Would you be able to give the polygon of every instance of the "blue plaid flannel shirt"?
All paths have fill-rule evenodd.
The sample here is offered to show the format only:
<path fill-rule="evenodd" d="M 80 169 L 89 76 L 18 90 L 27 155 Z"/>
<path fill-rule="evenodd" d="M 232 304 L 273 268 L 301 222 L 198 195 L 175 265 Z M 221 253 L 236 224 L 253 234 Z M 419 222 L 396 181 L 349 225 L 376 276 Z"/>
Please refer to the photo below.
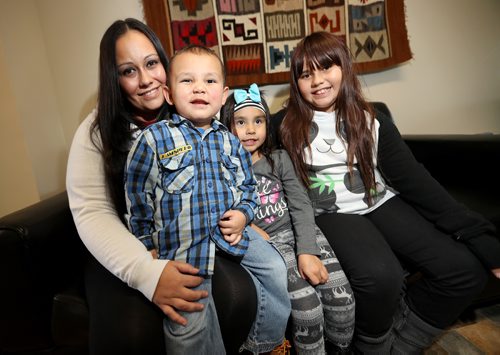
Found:
<path fill-rule="evenodd" d="M 235 209 L 244 213 L 248 223 L 253 220 L 255 211 L 259 203 L 250 155 L 224 125 L 214 119 L 210 127 L 203 132 L 199 130 L 189 121 L 175 114 L 169 121 L 161 121 L 146 128 L 135 141 L 129 153 L 125 170 L 125 188 L 127 207 L 126 221 L 131 232 L 141 240 L 149 250 L 156 249 L 160 258 L 164 259 L 185 261 L 200 269 L 200 275 L 209 275 L 213 273 L 215 251 L 216 246 L 230 254 L 238 256 L 244 255 L 248 247 L 248 237 L 245 231 L 241 241 L 236 245 L 232 246 L 224 240 L 217 223 L 228 209 Z"/>

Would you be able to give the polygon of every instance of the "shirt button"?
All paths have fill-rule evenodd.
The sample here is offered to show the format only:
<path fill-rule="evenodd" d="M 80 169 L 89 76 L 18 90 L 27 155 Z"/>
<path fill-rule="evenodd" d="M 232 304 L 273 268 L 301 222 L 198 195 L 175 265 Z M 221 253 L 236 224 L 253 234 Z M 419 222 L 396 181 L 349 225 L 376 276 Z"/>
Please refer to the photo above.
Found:
<path fill-rule="evenodd" d="M 208 182 L 207 186 L 210 188 L 212 188 L 213 185 L 212 182 Z"/>
<path fill-rule="evenodd" d="M 211 212 L 214 213 L 216 212 L 216 209 L 215 208 L 211 208 Z"/>

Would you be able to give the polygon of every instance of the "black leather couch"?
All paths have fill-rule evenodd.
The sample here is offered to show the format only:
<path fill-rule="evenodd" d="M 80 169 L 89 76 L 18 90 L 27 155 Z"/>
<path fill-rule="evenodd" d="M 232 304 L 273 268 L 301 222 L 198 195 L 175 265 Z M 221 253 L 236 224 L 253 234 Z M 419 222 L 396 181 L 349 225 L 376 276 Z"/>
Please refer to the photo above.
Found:
<path fill-rule="evenodd" d="M 0 219 L 0 279 L 3 283 L 0 295 L 0 354 L 64 354 L 79 355 L 88 354 L 89 314 L 85 298 L 84 281 L 84 266 L 90 255 L 79 238 L 69 208 L 66 191 L 55 196 L 8 215 Z M 224 311 L 218 313 L 226 348 L 229 354 L 236 354 L 240 346 L 246 338 L 256 313 L 256 294 L 251 278 L 240 265 L 227 259 L 216 256 L 215 277 L 213 281 L 214 297 L 217 309 L 224 306 Z M 249 299 L 244 305 L 235 301 L 239 299 Z"/>
<path fill-rule="evenodd" d="M 0 296 L 0 354 L 87 354 L 88 328 L 88 314 L 83 287 L 83 265 L 89 255 L 79 238 L 69 209 L 65 192 L 8 215 L 0 219 L 0 278 L 2 285 Z M 412 135 L 404 137 L 416 157 L 448 190 L 458 200 L 487 217 L 500 229 L 500 190 L 496 187 L 500 177 L 496 164 L 500 161 L 500 135 Z M 482 305 L 500 302 L 500 281 L 492 278 L 483 293 L 476 300 L 470 309 Z M 382 114 L 391 115 L 385 104 L 376 103 L 377 110 Z M 224 278 L 229 277 L 222 261 L 220 288 L 224 286 Z M 221 327 L 234 327 L 234 320 L 221 319 Z M 248 304 L 244 314 L 254 314 L 255 304 Z M 225 344 L 234 349 L 239 339 L 235 339 L 233 344 Z M 238 322 L 245 322 L 244 318 L 239 318 Z M 230 290 L 237 293 L 242 290 Z"/>

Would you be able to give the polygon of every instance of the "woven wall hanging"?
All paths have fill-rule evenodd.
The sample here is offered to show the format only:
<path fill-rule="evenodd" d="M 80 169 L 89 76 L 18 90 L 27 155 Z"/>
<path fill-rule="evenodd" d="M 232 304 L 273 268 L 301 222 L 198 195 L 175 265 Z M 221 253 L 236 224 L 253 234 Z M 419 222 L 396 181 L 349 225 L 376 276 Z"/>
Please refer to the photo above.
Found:
<path fill-rule="evenodd" d="M 290 56 L 298 41 L 311 32 L 326 31 L 334 33 L 347 43 L 353 55 L 359 74 L 374 72 L 390 68 L 410 60 L 412 56 L 407 35 L 404 0 L 202 0 L 143 0 L 145 20 L 159 36 L 169 56 L 179 49 L 191 43 L 205 45 L 215 50 L 222 58 L 226 66 L 228 83 L 231 88 L 245 86 L 255 81 L 261 85 L 287 83 L 289 79 Z"/>

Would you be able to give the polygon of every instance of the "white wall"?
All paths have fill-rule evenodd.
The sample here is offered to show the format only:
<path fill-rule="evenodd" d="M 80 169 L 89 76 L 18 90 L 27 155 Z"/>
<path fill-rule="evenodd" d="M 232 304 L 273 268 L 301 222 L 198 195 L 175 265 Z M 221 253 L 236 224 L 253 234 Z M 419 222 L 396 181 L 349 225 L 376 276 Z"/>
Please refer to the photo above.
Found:
<path fill-rule="evenodd" d="M 9 83 L 0 83 L 0 89 L 7 90 L 12 102 L 9 110 L 0 110 L 2 130 L 14 123 L 19 127 L 11 132 L 18 143 L 26 148 L 26 157 L 7 160 L 2 154 L 0 186 L 11 186 L 12 190 L 24 189 L 24 183 L 15 177 L 31 171 L 37 198 L 44 198 L 64 189 L 65 162 L 72 137 L 78 125 L 95 104 L 97 89 L 97 65 L 99 41 L 105 29 L 116 19 L 127 17 L 143 18 L 141 0 L 0 0 L 0 47 L 5 65 L 0 68 L 0 78 L 6 77 Z M 465 133 L 500 132 L 500 21 L 496 20 L 500 12 L 500 1 L 496 0 L 406 0 L 408 30 L 414 59 L 396 68 L 379 73 L 361 76 L 367 97 L 372 100 L 385 101 L 392 111 L 402 134 L 432 133 Z M 265 86 L 268 94 L 274 96 L 270 103 L 273 111 L 277 110 L 288 94 L 288 85 Z M 15 196 L 7 197 L 0 188 L 0 215 L 19 208 Z M 12 144 L 1 140 L 0 151 L 13 150 Z"/>

